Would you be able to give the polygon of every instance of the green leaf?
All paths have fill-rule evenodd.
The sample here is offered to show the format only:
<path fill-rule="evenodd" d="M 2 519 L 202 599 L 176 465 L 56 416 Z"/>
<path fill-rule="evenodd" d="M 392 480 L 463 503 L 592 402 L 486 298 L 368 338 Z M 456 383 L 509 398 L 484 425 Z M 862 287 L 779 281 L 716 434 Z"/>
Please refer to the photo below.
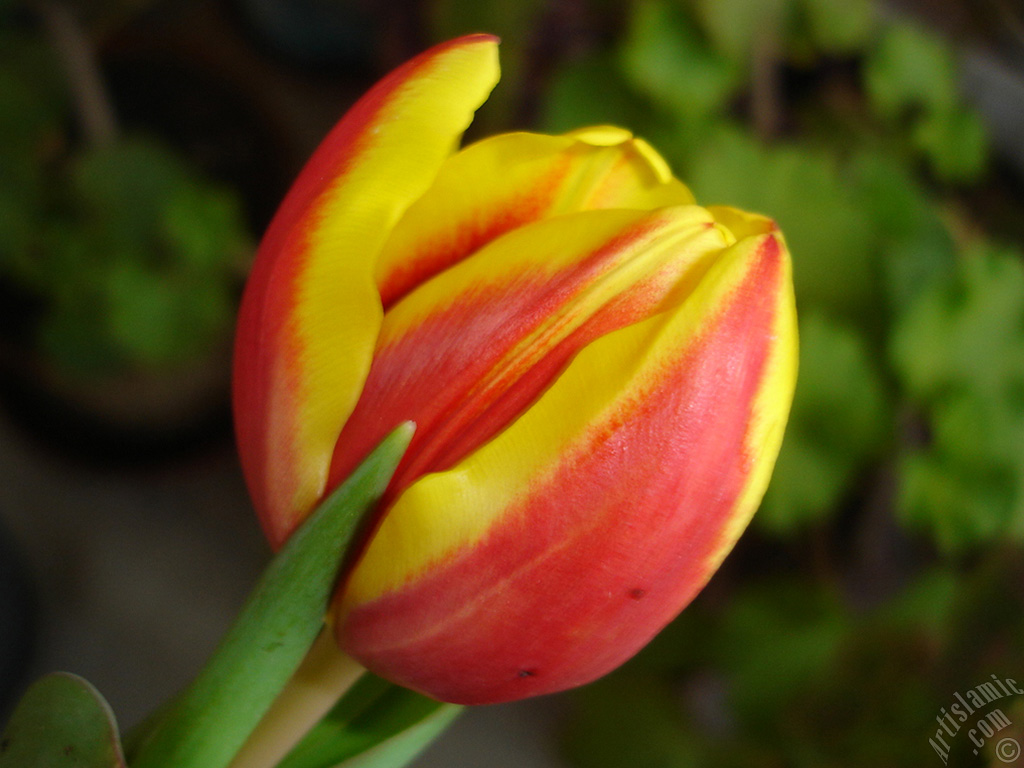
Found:
<path fill-rule="evenodd" d="M 893 367 L 908 392 L 925 415 L 931 428 L 931 440 L 908 454 L 901 465 L 901 483 L 897 508 L 906 524 L 930 530 L 945 551 L 1006 539 L 1024 541 L 1024 262 L 1020 253 L 982 246 L 961 259 L 955 276 L 928 289 L 898 318 L 889 349 Z"/>
<path fill-rule="evenodd" d="M 699 124 L 721 110 L 740 84 L 740 67 L 709 48 L 697 29 L 675 5 L 660 0 L 636 4 L 621 52 L 621 65 L 627 80 L 642 94 L 673 114 L 687 127 Z"/>
<path fill-rule="evenodd" d="M 813 41 L 819 49 L 827 53 L 838 54 L 847 54 L 859 51 L 869 40 L 874 25 L 875 15 L 875 5 L 873 0 L 800 0 Z"/>
<path fill-rule="evenodd" d="M 937 566 L 920 574 L 891 600 L 882 606 L 875 617 L 877 623 L 904 637 L 908 637 L 914 634 L 921 635 L 933 643 L 944 642 L 957 623 L 956 607 L 961 592 L 964 588 L 961 577 L 955 570 L 942 566 Z"/>
<path fill-rule="evenodd" d="M 898 313 L 915 302 L 918 296 L 933 285 L 949 279 L 955 269 L 956 247 L 951 235 L 943 223 L 936 217 L 922 224 L 918 230 L 905 237 L 889 240 L 884 250 L 882 267 L 884 288 L 891 308 Z"/>
<path fill-rule="evenodd" d="M 954 270 L 956 255 L 955 244 L 935 205 L 918 181 L 909 173 L 906 164 L 879 152 L 862 152 L 851 160 L 849 175 L 857 205 L 867 214 L 871 227 L 878 236 L 882 259 L 881 279 L 890 308 L 900 311 L 911 304 L 921 292 L 933 284 L 949 278 Z"/>
<path fill-rule="evenodd" d="M 593 56 L 566 63 L 555 72 L 543 97 L 540 122 L 544 132 L 561 133 L 589 125 L 610 124 L 628 126 L 636 130 L 649 120 L 642 100 L 629 90 L 616 63 L 603 56 Z"/>
<path fill-rule="evenodd" d="M 150 244 L 166 203 L 178 189 L 190 183 L 186 167 L 169 150 L 150 140 L 134 137 L 106 146 L 93 147 L 79 157 L 72 171 L 72 186 L 82 213 L 103 229 L 113 243 L 126 247 L 142 248 L 144 253 Z"/>
<path fill-rule="evenodd" d="M 52 673 L 32 685 L 18 704 L 0 739 L 0 768 L 125 768 L 116 722 L 108 704 L 94 687 L 82 678 L 66 673 Z"/>
<path fill-rule="evenodd" d="M 759 0 L 755 2 L 748 0 L 696 0 L 695 7 L 703 28 L 717 49 L 734 61 L 744 63 L 749 59 L 759 36 L 766 34 L 777 36 L 783 34 L 788 23 L 794 0 Z"/>
<path fill-rule="evenodd" d="M 0 154 L 0 268 L 16 273 L 21 279 L 30 278 L 32 269 L 25 267 L 33 261 L 31 247 L 38 232 L 43 228 L 41 195 L 43 179 L 39 165 L 29 156 L 12 156 L 8 154 Z"/>
<path fill-rule="evenodd" d="M 956 254 L 954 242 L 935 205 L 918 180 L 913 177 L 904 163 L 885 153 L 868 151 L 857 154 L 849 164 L 848 173 L 856 204 L 868 217 L 870 228 L 877 234 L 882 258 L 881 279 L 890 308 L 900 311 L 914 301 L 921 291 L 951 275 L 955 266 Z"/>
<path fill-rule="evenodd" d="M 227 332 L 232 317 L 232 304 L 227 285 L 222 280 L 208 279 L 167 268 L 148 266 L 142 258 L 136 258 L 109 265 L 105 283 L 106 333 L 119 350 L 123 359 L 132 365 L 153 368 L 165 367 L 196 358 L 211 349 L 216 341 Z"/>
<path fill-rule="evenodd" d="M 1012 537 L 1018 541 L 1022 541 L 1022 512 L 1019 502 L 1014 508 L 1014 500 L 1020 498 L 1019 482 L 1015 488 L 1013 478 L 1002 475 L 992 467 L 978 476 L 955 460 L 943 455 L 940 447 L 931 450 L 914 453 L 906 457 L 900 467 L 901 481 L 896 509 L 905 525 L 929 531 L 943 551 L 951 552 Z M 968 439 L 978 439 L 975 432 Z"/>
<path fill-rule="evenodd" d="M 321 722 L 311 730 L 283 761 L 278 764 L 278 768 L 400 768 L 413 759 L 454 720 L 464 707 L 439 702 L 366 673 Z"/>
<path fill-rule="evenodd" d="M 782 580 L 760 582 L 732 600 L 716 650 L 731 679 L 731 699 L 738 713 L 746 722 L 774 729 L 778 727 L 775 713 L 817 681 L 823 680 L 848 634 L 852 622 L 840 599 L 829 590 L 792 579 Z"/>
<path fill-rule="evenodd" d="M 937 220 L 933 205 L 921 184 L 908 169 L 905 161 L 878 151 L 860 151 L 849 162 L 848 175 L 854 189 L 857 203 L 868 215 L 872 225 L 887 239 L 899 239 L 912 236 L 924 224 Z"/>
<path fill-rule="evenodd" d="M 161 238 L 183 267 L 215 279 L 223 274 L 225 266 L 232 264 L 246 243 L 245 228 L 238 199 L 226 190 L 199 184 L 188 184 L 173 190 L 163 207 L 158 224 Z"/>
<path fill-rule="evenodd" d="M 949 112 L 957 108 L 957 68 L 955 59 L 949 47 L 937 36 L 914 24 L 899 22 L 887 26 L 874 48 L 869 51 L 864 70 L 865 84 L 870 103 L 879 115 L 888 119 L 895 119 L 915 108 L 928 112 L 936 111 Z"/>
<path fill-rule="evenodd" d="M 573 766 L 580 768 L 659 768 L 707 764 L 707 750 L 696 735 L 686 729 L 680 704 L 666 680 L 647 675 L 631 674 L 627 668 L 572 693 L 572 707 L 564 747 Z"/>
<path fill-rule="evenodd" d="M 796 146 L 767 149 L 739 130 L 724 130 L 703 145 L 697 154 L 687 177 L 701 203 L 732 205 L 775 217 L 785 235 L 793 257 L 795 290 L 802 308 L 815 307 L 864 322 L 877 319 L 877 308 L 883 298 L 878 284 L 877 237 L 836 159 L 823 151 Z"/>
<path fill-rule="evenodd" d="M 66 105 L 68 89 L 52 48 L 43 38 L 14 31 L 15 25 L 5 25 L 0 31 L 0 105 L 0 152 L 16 154 L 26 153 L 35 158 L 39 155 L 45 142 L 59 142 Z"/>
<path fill-rule="evenodd" d="M 931 112 L 923 116 L 913 132 L 913 139 L 916 146 L 927 158 L 937 177 L 943 181 L 951 183 L 969 183 L 977 180 L 985 168 L 988 155 L 988 138 L 984 123 L 976 112 L 965 106 L 954 109 Z"/>
<path fill-rule="evenodd" d="M 51 276 L 48 312 L 41 318 L 36 337 L 42 352 L 61 370 L 74 375 L 99 376 L 121 366 L 124 362 L 106 330 L 105 304 L 101 285 L 96 285 L 100 277 L 96 270 L 88 270 L 75 281 L 69 279 L 74 273 L 57 269 Z M 87 259 L 90 247 L 89 232 L 54 225 L 47 235 L 49 266 L 56 267 L 77 257 Z"/>
<path fill-rule="evenodd" d="M 142 740 L 136 755 L 130 756 L 132 768 L 221 768 L 229 763 L 299 665 L 323 625 L 323 618 L 339 567 L 355 530 L 383 493 L 412 436 L 414 426 L 408 422 L 395 430 L 289 539 L 271 563 L 213 657 L 195 681 Z"/>
<path fill-rule="evenodd" d="M 889 436 L 890 422 L 889 406 L 881 377 L 863 340 L 858 334 L 815 313 L 802 315 L 800 327 L 800 370 L 791 416 L 770 486 L 756 520 L 761 527 L 777 533 L 788 533 L 828 515 L 847 492 L 867 463 L 880 454 Z"/>
<path fill-rule="evenodd" d="M 956 275 L 927 291 L 897 319 L 890 346 L 892 363 L 911 395 L 925 403 L 935 402 L 950 390 L 969 390 L 984 398 L 1000 398 L 1013 395 L 1024 380 L 1024 259 L 1017 251 L 981 247 L 960 259 Z"/>

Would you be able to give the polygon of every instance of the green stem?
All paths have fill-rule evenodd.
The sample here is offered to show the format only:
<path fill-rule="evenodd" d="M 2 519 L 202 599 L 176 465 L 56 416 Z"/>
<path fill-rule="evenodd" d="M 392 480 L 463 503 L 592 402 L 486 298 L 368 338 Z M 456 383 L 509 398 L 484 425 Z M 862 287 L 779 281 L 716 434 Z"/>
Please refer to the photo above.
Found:
<path fill-rule="evenodd" d="M 292 536 L 270 564 L 235 623 L 196 680 L 141 740 L 136 754 L 128 757 L 133 768 L 223 768 L 231 762 L 301 663 L 321 629 L 328 601 L 347 546 L 360 522 L 382 496 L 412 436 L 414 425 L 407 423 L 395 430 Z"/>
<path fill-rule="evenodd" d="M 296 672 L 235 757 L 229 768 L 272 768 L 282 760 L 311 728 L 321 721 L 366 670 L 339 649 L 329 628 L 325 628 L 320 635 Z"/>

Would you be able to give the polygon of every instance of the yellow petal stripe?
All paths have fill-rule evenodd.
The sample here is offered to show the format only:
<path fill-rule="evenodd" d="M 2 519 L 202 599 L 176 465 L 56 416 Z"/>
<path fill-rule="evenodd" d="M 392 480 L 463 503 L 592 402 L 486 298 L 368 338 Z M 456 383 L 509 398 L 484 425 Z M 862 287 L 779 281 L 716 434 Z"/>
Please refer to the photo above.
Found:
<path fill-rule="evenodd" d="M 692 341 L 700 338 L 702 328 L 747 276 L 765 242 L 765 236 L 747 238 L 723 252 L 692 293 L 674 307 L 651 318 L 602 337 L 582 350 L 562 375 L 526 413 L 501 434 L 449 471 L 428 475 L 407 488 L 387 514 L 342 593 L 340 609 L 367 602 L 398 589 L 422 573 L 481 541 L 494 526 L 537 486 L 570 461 L 575 452 L 586 450 L 596 435 L 604 433 L 644 401 L 645 393 L 656 388 Z M 762 394 L 757 400 L 768 415 L 750 435 L 755 455 L 774 459 L 785 415 L 776 414 L 778 401 L 769 408 L 770 395 Z M 775 396 L 792 383 L 795 361 L 790 340 L 784 339 L 774 358 L 771 380 Z M 791 312 L 791 294 L 784 294 L 780 314 Z M 742 495 L 746 504 L 753 502 L 760 492 L 755 487 Z M 776 328 L 776 339 L 791 327 L 789 319 Z M 771 466 L 758 468 L 759 476 L 766 478 Z"/>
<path fill-rule="evenodd" d="M 672 205 L 692 204 L 694 198 L 683 184 L 671 177 L 664 161 L 646 144 L 622 129 L 594 128 L 559 137 L 524 133 L 504 134 L 473 144 L 447 160 L 430 190 L 412 206 L 394 230 L 383 250 L 375 272 L 386 307 L 416 286 L 511 229 L 536 220 L 576 211 L 610 208 L 646 210 Z"/>
<path fill-rule="evenodd" d="M 243 377 L 259 377 L 257 383 L 236 385 L 236 411 L 244 422 L 250 412 L 262 413 L 267 422 L 251 429 L 244 423 L 238 431 L 247 478 L 272 541 L 278 545 L 312 508 L 324 490 L 331 455 L 338 433 L 356 403 L 369 366 L 383 311 L 373 278 L 374 266 L 388 232 L 410 204 L 427 189 L 498 78 L 496 39 L 481 34 L 434 48 L 382 81 L 347 114 L 313 157 L 271 227 L 258 259 L 271 262 L 246 299 L 240 323 L 251 327 L 238 353 L 260 358 L 235 365 Z M 247 387 L 258 393 L 239 404 L 238 391 Z"/>
<path fill-rule="evenodd" d="M 687 295 L 712 260 L 732 239 L 700 206 L 678 206 L 652 212 L 620 210 L 585 211 L 535 222 L 507 234 L 410 292 L 385 314 L 372 369 L 358 405 L 339 438 L 329 479 L 332 484 L 348 475 L 391 423 L 413 420 L 418 431 L 392 486 L 399 488 L 422 473 L 447 469 L 499 431 L 546 388 L 578 350 L 597 337 L 657 313 Z"/>

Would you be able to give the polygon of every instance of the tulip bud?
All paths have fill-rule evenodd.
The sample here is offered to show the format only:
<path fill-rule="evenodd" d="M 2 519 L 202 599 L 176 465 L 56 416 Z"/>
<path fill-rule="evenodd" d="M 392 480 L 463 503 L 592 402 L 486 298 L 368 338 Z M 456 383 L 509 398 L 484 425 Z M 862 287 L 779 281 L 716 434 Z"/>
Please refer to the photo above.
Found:
<path fill-rule="evenodd" d="M 496 40 L 479 34 L 439 46 L 401 67 L 372 89 L 336 126 L 297 180 L 263 240 L 242 304 L 235 360 L 235 413 L 243 469 L 267 535 L 278 546 L 398 423 L 412 420 L 416 434 L 335 597 L 331 619 L 340 647 L 375 673 L 442 700 L 473 704 L 512 700 L 581 685 L 608 672 L 634 654 L 696 595 L 733 545 L 759 504 L 778 451 L 796 377 L 796 336 L 789 254 L 772 221 L 729 208 L 701 208 L 651 147 L 620 128 L 598 127 L 555 137 L 513 132 L 451 151 L 497 78 Z"/>

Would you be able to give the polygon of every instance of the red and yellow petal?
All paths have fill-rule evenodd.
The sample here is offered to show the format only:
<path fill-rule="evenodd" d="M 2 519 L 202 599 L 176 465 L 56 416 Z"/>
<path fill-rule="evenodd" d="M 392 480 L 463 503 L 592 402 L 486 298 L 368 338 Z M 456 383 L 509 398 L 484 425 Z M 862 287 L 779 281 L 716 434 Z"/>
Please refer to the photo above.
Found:
<path fill-rule="evenodd" d="M 650 318 L 601 336 L 581 351 L 542 397 L 505 431 L 447 471 L 423 476 L 401 495 L 389 511 L 336 599 L 336 630 L 341 647 L 377 673 L 441 699 L 467 703 L 505 701 L 559 690 L 590 681 L 625 661 L 681 610 L 705 583 L 750 518 L 764 490 L 778 449 L 795 379 L 796 333 L 788 254 L 780 237 L 772 233 L 746 237 L 724 252 L 685 299 Z"/>
<path fill-rule="evenodd" d="M 411 419 L 419 427 L 395 478 L 389 497 L 423 474 L 449 468 L 510 424 L 551 384 L 578 351 L 601 336 L 656 314 L 688 293 L 711 262 L 733 240 L 698 206 L 680 206 L 652 212 L 615 210 L 581 212 L 537 222 L 511 232 L 417 288 L 386 313 L 370 373 L 358 404 L 338 440 L 328 483 L 333 485 L 346 477 L 395 424 Z"/>
<path fill-rule="evenodd" d="M 448 159 L 430 190 L 408 210 L 389 238 L 378 261 L 376 276 L 385 308 L 434 275 L 465 258 L 490 241 L 511 230 L 537 220 L 578 211 L 616 208 L 645 210 L 693 203 L 693 197 L 684 185 L 672 177 L 665 162 L 646 143 L 620 128 L 596 127 L 561 136 L 520 133 L 504 134 L 477 142 Z"/>
<path fill-rule="evenodd" d="M 339 431 L 355 405 L 368 371 L 383 313 L 374 278 L 375 264 L 386 236 L 411 203 L 427 189 L 498 78 L 496 38 L 478 34 L 440 45 L 400 67 L 370 90 L 335 127 L 311 159 L 283 203 L 261 244 L 242 304 L 235 353 L 234 394 L 236 429 L 243 469 L 256 506 L 271 542 L 278 546 L 309 511 L 324 491 L 331 456 Z"/>

